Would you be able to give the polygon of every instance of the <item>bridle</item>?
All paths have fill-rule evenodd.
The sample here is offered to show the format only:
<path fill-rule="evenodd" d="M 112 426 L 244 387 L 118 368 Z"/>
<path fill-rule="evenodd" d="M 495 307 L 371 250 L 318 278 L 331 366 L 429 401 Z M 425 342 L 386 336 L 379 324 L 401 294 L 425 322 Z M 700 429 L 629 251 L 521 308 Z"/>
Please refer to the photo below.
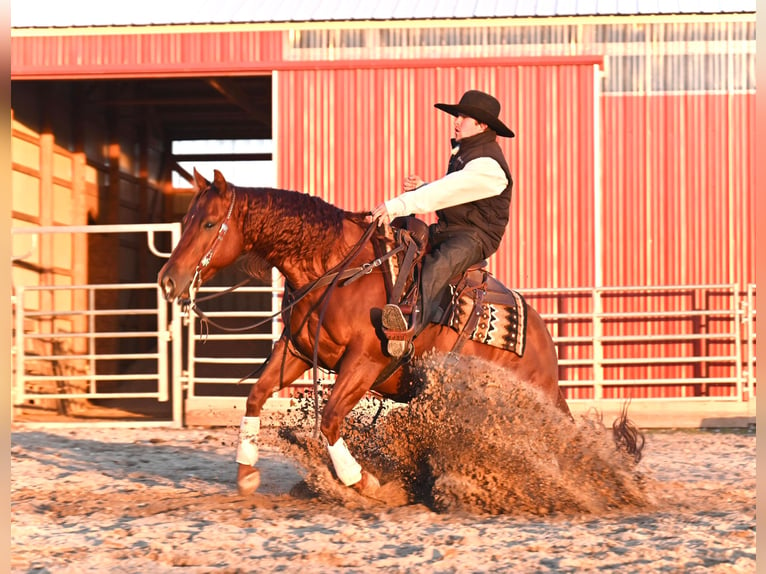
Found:
<path fill-rule="evenodd" d="M 218 232 L 206 254 L 201 258 L 196 267 L 194 275 L 189 288 L 189 300 L 192 305 L 194 303 L 196 294 L 201 283 L 201 273 L 210 263 L 216 249 L 225 236 L 229 229 L 228 223 L 231 218 L 236 198 L 236 188 L 230 187 L 232 194 L 232 198 L 226 215 L 219 228 Z"/>

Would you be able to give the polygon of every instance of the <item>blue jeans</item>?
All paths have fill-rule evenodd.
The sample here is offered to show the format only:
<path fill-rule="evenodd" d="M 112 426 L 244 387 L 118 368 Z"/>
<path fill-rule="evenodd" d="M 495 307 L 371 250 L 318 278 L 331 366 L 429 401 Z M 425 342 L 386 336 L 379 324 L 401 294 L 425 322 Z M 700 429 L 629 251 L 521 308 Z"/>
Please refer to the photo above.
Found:
<path fill-rule="evenodd" d="M 433 227 L 430 236 L 432 247 L 431 252 L 423 257 L 422 267 L 421 289 L 423 305 L 423 314 L 421 323 L 423 327 L 436 318 L 442 293 L 452 278 L 462 273 L 471 266 L 484 260 L 485 256 L 481 241 L 470 231 L 457 231 L 439 232 L 433 233 Z"/>

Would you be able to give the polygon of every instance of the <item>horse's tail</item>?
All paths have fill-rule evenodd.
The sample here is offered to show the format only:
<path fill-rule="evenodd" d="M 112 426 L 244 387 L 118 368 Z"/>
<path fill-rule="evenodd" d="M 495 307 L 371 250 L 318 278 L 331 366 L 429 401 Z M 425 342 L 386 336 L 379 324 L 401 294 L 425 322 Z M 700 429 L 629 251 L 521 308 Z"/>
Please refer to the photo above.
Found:
<path fill-rule="evenodd" d="M 641 459 L 645 441 L 644 435 L 637 426 L 629 419 L 627 414 L 629 402 L 626 402 L 623 407 L 617 419 L 615 419 L 612 425 L 614 442 L 618 450 L 622 450 L 632 457 L 635 463 L 638 463 Z"/>

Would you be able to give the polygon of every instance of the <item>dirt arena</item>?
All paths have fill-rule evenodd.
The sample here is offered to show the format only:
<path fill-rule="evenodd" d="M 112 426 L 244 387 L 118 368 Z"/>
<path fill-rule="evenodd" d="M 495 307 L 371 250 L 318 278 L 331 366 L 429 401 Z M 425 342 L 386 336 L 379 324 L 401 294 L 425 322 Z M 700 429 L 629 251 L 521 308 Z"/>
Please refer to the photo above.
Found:
<path fill-rule="evenodd" d="M 614 448 L 610 430 L 594 415 L 572 422 L 544 405 L 522 387 L 497 380 L 500 374 L 470 371 L 429 373 L 429 387 L 413 404 L 387 412 L 371 427 L 368 414 L 351 417 L 345 435 L 353 453 L 384 480 L 380 500 L 369 500 L 338 484 L 327 467 L 325 450 L 301 416 L 311 413 L 302 404 L 289 419 L 264 428 L 261 438 L 261 487 L 253 497 L 239 497 L 234 482 L 237 429 L 233 427 L 178 429 L 111 429 L 107 428 L 13 429 L 11 481 L 12 573 L 98 572 L 153 573 L 339 572 L 657 572 L 712 573 L 755 572 L 755 432 L 646 431 L 643 457 L 637 465 Z"/>

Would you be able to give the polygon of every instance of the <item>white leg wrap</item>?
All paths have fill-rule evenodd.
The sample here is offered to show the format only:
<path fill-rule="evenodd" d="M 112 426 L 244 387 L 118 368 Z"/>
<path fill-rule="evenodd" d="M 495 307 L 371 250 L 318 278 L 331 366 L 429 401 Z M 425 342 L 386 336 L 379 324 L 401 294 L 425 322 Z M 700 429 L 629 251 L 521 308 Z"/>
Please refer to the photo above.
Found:
<path fill-rule="evenodd" d="M 236 458 L 237 463 L 254 466 L 258 459 L 258 439 L 260 427 L 260 418 L 244 416 L 241 422 L 239 435 L 239 439 Z"/>
<path fill-rule="evenodd" d="M 344 440 L 341 438 L 333 445 L 328 445 L 328 451 L 337 475 L 341 482 L 346 486 L 350 486 L 360 481 L 362 477 L 361 472 L 361 466 L 350 453 Z"/>

